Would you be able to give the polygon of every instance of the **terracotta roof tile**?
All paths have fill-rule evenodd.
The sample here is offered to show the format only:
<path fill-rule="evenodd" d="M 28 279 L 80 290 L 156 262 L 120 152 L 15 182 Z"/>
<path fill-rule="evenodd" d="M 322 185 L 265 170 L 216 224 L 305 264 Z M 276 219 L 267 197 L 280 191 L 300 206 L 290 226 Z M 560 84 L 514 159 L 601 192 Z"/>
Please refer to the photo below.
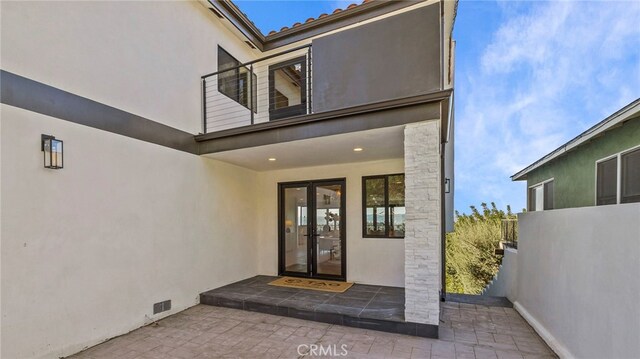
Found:
<path fill-rule="evenodd" d="M 325 18 L 325 17 L 334 15 L 342 12 L 349 11 L 367 3 L 374 1 L 375 0 L 363 0 L 360 4 L 354 3 L 350 4 L 344 9 L 338 8 L 334 10 L 331 14 L 323 13 L 316 18 L 310 17 L 303 23 L 307 24 L 319 19 Z M 289 30 L 289 29 L 298 27 L 302 25 L 300 22 L 296 22 L 291 27 L 283 26 L 279 31 L 275 30 L 270 31 L 267 36 L 273 35 L 283 31 Z"/>

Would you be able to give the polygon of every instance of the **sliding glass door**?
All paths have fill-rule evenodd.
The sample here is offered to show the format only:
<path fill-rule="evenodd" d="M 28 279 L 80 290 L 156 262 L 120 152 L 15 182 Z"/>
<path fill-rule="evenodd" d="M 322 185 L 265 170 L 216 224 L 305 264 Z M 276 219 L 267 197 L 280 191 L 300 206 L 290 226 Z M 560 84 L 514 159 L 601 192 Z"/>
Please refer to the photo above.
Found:
<path fill-rule="evenodd" d="M 323 180 L 288 183 L 280 183 L 279 191 L 279 273 L 284 275 L 345 280 L 346 265 L 345 250 L 346 239 L 345 182 L 344 178 L 336 180 Z"/>

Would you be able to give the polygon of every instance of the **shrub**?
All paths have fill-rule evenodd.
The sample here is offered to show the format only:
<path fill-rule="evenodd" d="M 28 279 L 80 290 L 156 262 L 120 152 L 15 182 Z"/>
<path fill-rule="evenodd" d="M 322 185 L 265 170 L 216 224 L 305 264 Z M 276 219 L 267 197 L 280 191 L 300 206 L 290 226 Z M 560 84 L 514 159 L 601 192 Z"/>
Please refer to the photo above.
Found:
<path fill-rule="evenodd" d="M 480 294 L 483 289 L 495 275 L 498 271 L 501 259 L 495 255 L 495 249 L 499 247 L 499 243 L 501 239 L 501 219 L 517 219 L 508 205 L 506 213 L 498 209 L 492 201 L 490 209 L 485 202 L 481 204 L 482 213 L 474 206 L 470 206 L 472 214 L 461 214 L 457 211 L 455 212 L 456 218 L 454 225 L 454 232 L 448 233 L 446 237 L 446 292 L 473 294 Z"/>

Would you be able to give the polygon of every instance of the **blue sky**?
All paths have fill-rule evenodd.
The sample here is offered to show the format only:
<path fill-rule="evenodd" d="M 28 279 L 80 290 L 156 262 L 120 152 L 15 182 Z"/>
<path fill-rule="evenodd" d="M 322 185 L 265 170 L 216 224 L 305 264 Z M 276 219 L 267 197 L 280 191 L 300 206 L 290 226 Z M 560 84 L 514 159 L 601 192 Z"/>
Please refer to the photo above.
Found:
<path fill-rule="evenodd" d="M 456 146 L 456 175 L 455 208 L 461 212 L 469 212 L 469 206 L 492 201 L 503 208 L 508 204 L 518 211 L 525 206 L 525 183 L 511 181 L 508 177 L 640 96 L 640 2 L 585 1 L 531 2 L 460 1 L 453 35 L 457 43 L 455 84 Z M 279 29 L 349 4 L 348 1 L 235 1 L 264 33 Z"/>

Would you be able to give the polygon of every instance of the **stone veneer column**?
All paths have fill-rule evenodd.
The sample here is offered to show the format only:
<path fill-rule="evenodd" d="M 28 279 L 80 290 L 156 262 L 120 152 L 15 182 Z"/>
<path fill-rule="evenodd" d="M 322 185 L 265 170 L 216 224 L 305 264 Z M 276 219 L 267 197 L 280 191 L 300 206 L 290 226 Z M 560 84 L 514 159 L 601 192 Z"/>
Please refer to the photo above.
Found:
<path fill-rule="evenodd" d="M 441 207 L 440 150 L 440 138 L 439 121 L 435 120 L 406 125 L 404 132 L 405 190 L 406 221 L 405 244 L 405 321 L 433 325 L 439 324 L 439 293 L 441 286 Z"/>

